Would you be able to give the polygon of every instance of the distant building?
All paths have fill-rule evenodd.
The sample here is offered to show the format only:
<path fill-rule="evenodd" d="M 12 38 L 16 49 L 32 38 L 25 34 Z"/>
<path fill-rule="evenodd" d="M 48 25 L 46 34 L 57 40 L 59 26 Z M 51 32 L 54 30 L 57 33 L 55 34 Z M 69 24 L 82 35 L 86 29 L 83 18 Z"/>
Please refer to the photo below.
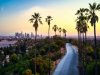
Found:
<path fill-rule="evenodd" d="M 33 32 L 31 32 L 31 39 L 33 36 Z"/>
<path fill-rule="evenodd" d="M 27 37 L 27 34 L 25 32 L 25 37 Z"/>
<path fill-rule="evenodd" d="M 15 32 L 15 37 L 18 36 L 18 31 L 16 34 Z"/>
<path fill-rule="evenodd" d="M 29 34 L 27 34 L 27 38 L 29 38 Z"/>
<path fill-rule="evenodd" d="M 39 37 L 39 35 L 36 36 Z"/>

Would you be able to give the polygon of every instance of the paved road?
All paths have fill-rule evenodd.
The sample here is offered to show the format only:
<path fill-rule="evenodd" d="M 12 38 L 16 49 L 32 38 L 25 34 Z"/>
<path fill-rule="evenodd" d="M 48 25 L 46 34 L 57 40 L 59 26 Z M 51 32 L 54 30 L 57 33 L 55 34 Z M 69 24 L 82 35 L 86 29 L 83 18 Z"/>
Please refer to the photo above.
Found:
<path fill-rule="evenodd" d="M 52 74 L 55 75 L 78 75 L 78 71 L 77 67 L 78 63 L 78 51 L 69 43 L 66 44 L 67 53 L 64 57 L 60 62 L 57 67 L 54 73 Z"/>

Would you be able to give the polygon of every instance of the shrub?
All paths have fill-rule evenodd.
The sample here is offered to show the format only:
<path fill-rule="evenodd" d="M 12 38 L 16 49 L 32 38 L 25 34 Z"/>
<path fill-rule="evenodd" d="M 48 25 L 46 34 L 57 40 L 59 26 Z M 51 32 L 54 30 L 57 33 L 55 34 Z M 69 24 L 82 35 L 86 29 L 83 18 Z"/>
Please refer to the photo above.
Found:
<path fill-rule="evenodd" d="M 22 75 L 31 75 L 32 73 L 33 72 L 29 69 L 28 69 L 24 71 L 23 71 Z"/>
<path fill-rule="evenodd" d="M 22 72 L 26 70 L 24 68 L 20 68 L 19 73 L 19 75 L 22 75 Z"/>
<path fill-rule="evenodd" d="M 30 59 L 30 57 L 28 53 L 24 53 L 26 54 L 24 55 L 25 59 Z"/>
<path fill-rule="evenodd" d="M 14 54 L 10 56 L 10 62 L 15 63 L 19 62 L 18 61 L 18 58 L 16 54 Z"/>

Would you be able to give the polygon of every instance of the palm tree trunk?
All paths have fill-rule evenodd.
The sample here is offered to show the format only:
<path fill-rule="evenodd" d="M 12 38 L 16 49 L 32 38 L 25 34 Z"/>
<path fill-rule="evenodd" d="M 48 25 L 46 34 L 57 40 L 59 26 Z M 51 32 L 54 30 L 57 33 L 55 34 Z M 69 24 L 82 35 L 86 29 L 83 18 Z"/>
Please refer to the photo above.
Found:
<path fill-rule="evenodd" d="M 35 32 L 35 75 L 36 75 L 36 41 L 37 33 L 37 29 Z"/>
<path fill-rule="evenodd" d="M 81 49 L 81 75 L 83 75 L 82 64 L 82 41 L 81 34 L 80 32 L 80 37 Z"/>
<path fill-rule="evenodd" d="M 87 75 L 87 53 L 86 44 L 87 46 L 86 40 L 87 42 L 86 31 L 85 34 L 85 56 L 86 68 L 85 74 Z"/>
<path fill-rule="evenodd" d="M 61 57 L 61 48 L 60 50 L 60 59 Z M 60 33 L 60 38 L 61 36 L 61 31 Z M 60 44 L 61 46 L 61 43 Z"/>
<path fill-rule="evenodd" d="M 79 48 L 79 30 L 78 32 L 78 58 L 79 56 L 80 51 Z"/>
<path fill-rule="evenodd" d="M 97 73 L 97 51 L 96 38 L 96 30 L 95 26 L 96 27 L 94 22 L 94 35 L 95 47 L 95 75 L 99 75 Z"/>
<path fill-rule="evenodd" d="M 83 33 L 83 75 L 84 75 L 84 31 Z"/>
<path fill-rule="evenodd" d="M 56 30 L 55 32 L 55 50 L 57 54 L 56 47 Z M 56 62 L 55 60 L 55 65 L 57 65 L 57 61 Z M 57 58 L 56 56 L 56 61 L 57 59 Z"/>
<path fill-rule="evenodd" d="M 50 24 L 48 30 L 48 31 L 49 43 L 49 75 L 50 75 L 50 33 L 49 35 L 50 28 Z"/>
<path fill-rule="evenodd" d="M 81 47 L 80 49 L 81 45 L 80 43 L 81 37 L 80 39 L 81 34 L 78 30 L 78 32 L 79 36 L 78 34 L 79 38 L 79 43 L 78 41 L 79 47 L 79 62 L 81 62 Z M 79 68 L 80 75 L 81 75 L 81 69 Z M 79 65 L 79 67 L 80 67 L 80 66 Z"/>

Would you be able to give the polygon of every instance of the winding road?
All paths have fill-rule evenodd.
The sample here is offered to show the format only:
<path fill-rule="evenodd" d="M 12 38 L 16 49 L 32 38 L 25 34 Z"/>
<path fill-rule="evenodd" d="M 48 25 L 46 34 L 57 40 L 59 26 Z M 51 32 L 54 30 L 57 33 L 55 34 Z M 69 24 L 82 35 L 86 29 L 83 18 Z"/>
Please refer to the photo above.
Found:
<path fill-rule="evenodd" d="M 78 75 L 78 71 L 77 67 L 78 63 L 78 51 L 69 43 L 67 43 L 66 46 L 67 53 L 66 54 L 60 62 L 54 72 L 53 75 Z"/>

